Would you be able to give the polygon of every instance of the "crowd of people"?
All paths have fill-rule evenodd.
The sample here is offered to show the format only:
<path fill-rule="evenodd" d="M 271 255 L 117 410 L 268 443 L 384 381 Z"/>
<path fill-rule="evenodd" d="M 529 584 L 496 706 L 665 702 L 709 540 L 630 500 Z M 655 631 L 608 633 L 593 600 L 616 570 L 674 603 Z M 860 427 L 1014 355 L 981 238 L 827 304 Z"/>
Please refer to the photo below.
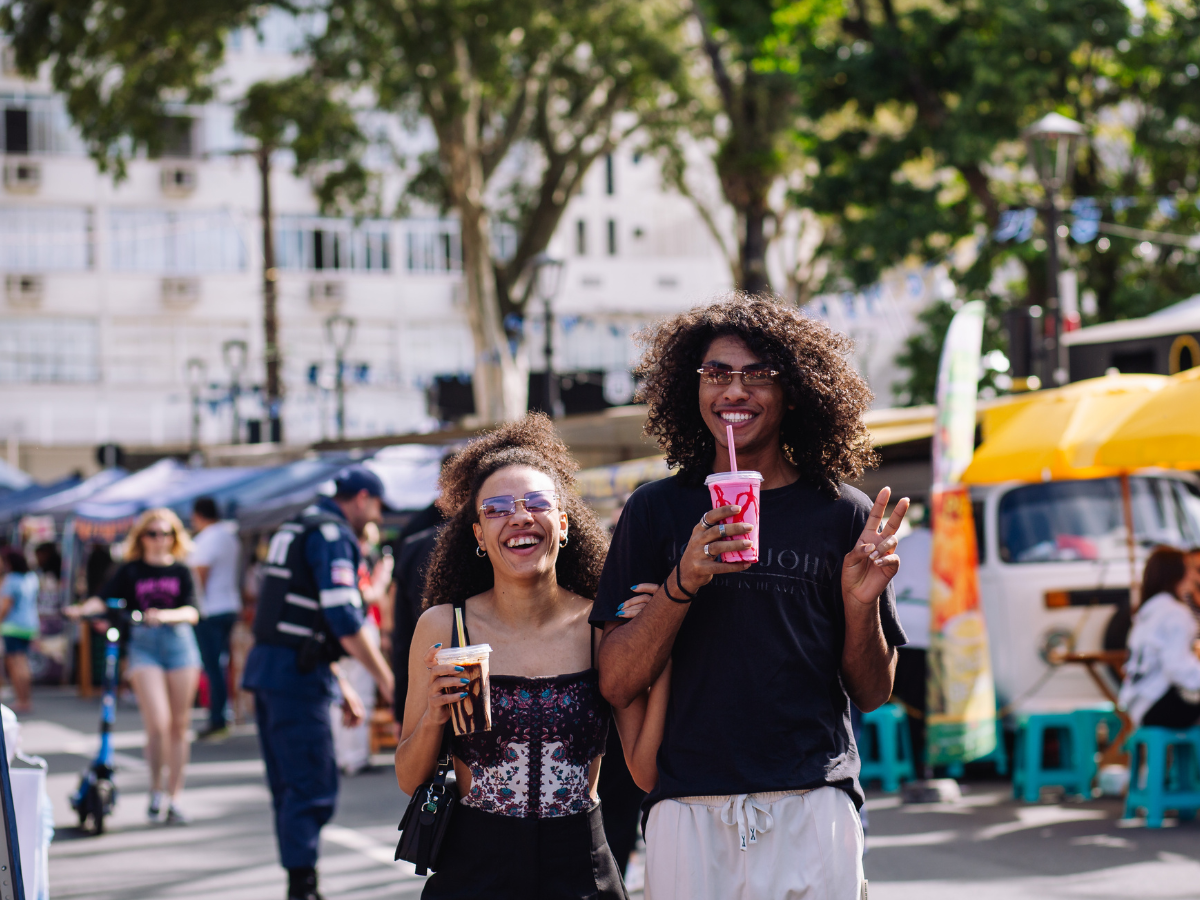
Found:
<path fill-rule="evenodd" d="M 574 487 L 577 465 L 545 416 L 533 414 L 480 436 L 444 461 L 437 504 L 415 516 L 392 548 L 379 545 L 385 486 L 365 465 L 348 466 L 335 480 L 335 490 L 276 531 L 242 580 L 239 535 L 210 498 L 195 501 L 190 533 L 169 509 L 149 510 L 138 519 L 116 556 L 121 562 L 69 616 L 102 614 L 106 597 L 121 597 L 142 615 L 128 639 L 126 670 L 145 728 L 152 820 L 187 822 L 180 799 L 188 757 L 190 716 L 202 670 L 208 684 L 209 718 L 200 738 L 217 741 L 229 733 L 229 639 L 247 598 L 254 600 L 253 635 L 240 686 L 251 692 L 289 900 L 318 900 L 319 835 L 336 808 L 340 774 L 365 765 L 365 722 L 378 701 L 393 709 L 398 730 L 394 769 L 400 789 L 419 803 L 449 768 L 454 800 L 435 837 L 416 836 L 430 869 L 425 898 L 625 898 L 623 872 L 642 823 L 646 898 L 865 897 L 861 784 L 850 715 L 884 704 L 893 694 L 899 650 L 907 641 L 890 584 L 900 567 L 896 538 L 909 504 L 885 488 L 872 500 L 850 486 L 874 461 L 863 417 L 872 395 L 848 360 L 848 340 L 782 302 L 736 294 L 663 321 L 649 331 L 638 374 L 648 425 L 676 473 L 633 492 L 610 535 Z M 1200 554 L 1161 547 L 1150 555 L 1129 640 L 1130 658 L 1120 700 L 1137 722 L 1183 728 L 1200 722 L 1200 662 L 1193 651 L 1200 598 Z M 0 630 L 19 711 L 30 709 L 29 671 L 22 658 L 37 630 L 38 579 L 21 552 L 9 550 L 0 589 Z M 735 452 L 738 470 L 758 472 L 758 546 L 739 503 L 714 507 L 705 479 L 730 470 Z M 487 728 L 451 728 L 457 704 L 484 702 L 475 673 L 439 654 L 468 644 L 488 646 Z M 727 558 L 755 547 L 756 563 Z"/>

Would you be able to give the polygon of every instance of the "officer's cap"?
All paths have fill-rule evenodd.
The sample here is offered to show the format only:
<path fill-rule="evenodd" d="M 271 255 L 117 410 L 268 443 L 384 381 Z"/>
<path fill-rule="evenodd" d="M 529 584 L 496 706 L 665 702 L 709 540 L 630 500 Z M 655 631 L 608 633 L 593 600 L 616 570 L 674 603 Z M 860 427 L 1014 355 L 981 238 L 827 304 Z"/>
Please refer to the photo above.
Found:
<path fill-rule="evenodd" d="M 361 464 L 354 464 L 342 469 L 334 478 L 337 496 L 355 496 L 365 489 L 371 497 L 383 498 L 385 490 L 384 485 L 379 476 Z"/>

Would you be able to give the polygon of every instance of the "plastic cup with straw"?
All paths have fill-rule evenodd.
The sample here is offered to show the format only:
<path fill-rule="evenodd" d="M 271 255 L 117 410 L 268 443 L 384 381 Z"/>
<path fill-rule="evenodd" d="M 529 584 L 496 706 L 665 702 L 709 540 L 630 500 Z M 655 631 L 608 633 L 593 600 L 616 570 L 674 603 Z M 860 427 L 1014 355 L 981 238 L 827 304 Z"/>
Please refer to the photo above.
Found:
<path fill-rule="evenodd" d="M 759 558 L 760 538 L 759 522 L 761 473 L 754 471 L 738 471 L 733 426 L 726 425 L 730 472 L 712 474 L 705 481 L 714 508 L 735 505 L 741 507 L 739 512 L 724 520 L 725 523 L 743 523 L 752 525 L 752 531 L 740 537 L 751 541 L 752 546 L 744 550 L 724 553 L 720 557 L 722 562 L 757 562 Z"/>
<path fill-rule="evenodd" d="M 440 649 L 435 657 L 439 664 L 455 665 L 461 667 L 462 686 L 448 689 L 465 695 L 461 700 L 450 707 L 451 721 L 455 734 L 462 735 L 491 729 L 489 658 L 492 647 L 487 644 L 467 645 L 462 607 L 456 606 L 454 610 L 455 628 L 458 646 Z"/>

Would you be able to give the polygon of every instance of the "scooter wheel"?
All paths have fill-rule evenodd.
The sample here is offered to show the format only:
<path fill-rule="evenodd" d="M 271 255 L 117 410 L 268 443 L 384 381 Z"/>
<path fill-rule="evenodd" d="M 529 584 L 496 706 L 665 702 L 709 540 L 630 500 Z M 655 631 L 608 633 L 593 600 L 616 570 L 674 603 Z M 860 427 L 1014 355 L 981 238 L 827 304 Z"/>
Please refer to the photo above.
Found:
<path fill-rule="evenodd" d="M 91 832 L 95 835 L 103 834 L 104 828 L 105 809 L 99 781 L 89 788 L 84 804 L 87 819 L 91 821 Z M 85 818 L 85 813 L 81 811 L 81 818 Z"/>

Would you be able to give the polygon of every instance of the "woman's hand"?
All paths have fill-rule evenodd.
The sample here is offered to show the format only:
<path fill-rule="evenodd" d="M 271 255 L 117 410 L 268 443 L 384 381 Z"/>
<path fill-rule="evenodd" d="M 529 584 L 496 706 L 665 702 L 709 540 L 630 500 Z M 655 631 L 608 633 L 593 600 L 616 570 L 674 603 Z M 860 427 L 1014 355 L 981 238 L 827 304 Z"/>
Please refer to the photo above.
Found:
<path fill-rule="evenodd" d="M 438 643 L 431 646 L 424 657 L 425 664 L 430 673 L 430 682 L 425 717 L 432 725 L 443 726 L 450 718 L 450 706 L 466 697 L 466 689 L 469 679 L 463 677 L 464 667 L 451 664 L 436 664 L 436 654 L 442 645 Z"/>
<path fill-rule="evenodd" d="M 643 583 L 633 587 L 635 595 L 621 604 L 616 611 L 616 615 L 621 618 L 628 619 L 634 618 L 646 605 L 660 586 L 659 584 Z"/>
<path fill-rule="evenodd" d="M 711 581 L 715 575 L 745 571 L 752 563 L 748 562 L 723 562 L 718 558 L 721 553 L 744 550 L 752 547 L 752 541 L 737 537 L 752 532 L 753 526 L 747 523 L 734 523 L 722 524 L 721 520 L 738 514 L 742 509 L 737 504 L 708 510 L 694 528 L 679 567 L 682 583 L 678 586 L 687 593 L 692 594 Z M 706 522 L 715 523 L 706 528 Z"/>
<path fill-rule="evenodd" d="M 143 624 L 151 626 L 156 626 L 164 624 L 160 609 L 155 607 L 150 607 L 143 612 Z"/>
<path fill-rule="evenodd" d="M 64 607 L 62 611 L 65 617 L 75 620 L 85 617 L 99 615 L 105 612 L 106 606 L 104 602 L 98 597 L 92 597 L 79 604 L 71 605 Z"/>
<path fill-rule="evenodd" d="M 900 559 L 895 550 L 898 542 L 895 534 L 903 520 L 909 506 L 909 498 L 899 500 L 887 522 L 880 526 L 891 492 L 889 487 L 884 487 L 878 495 L 865 526 L 852 551 L 845 556 L 841 577 L 843 597 L 864 604 L 875 604 L 899 569 Z"/>

